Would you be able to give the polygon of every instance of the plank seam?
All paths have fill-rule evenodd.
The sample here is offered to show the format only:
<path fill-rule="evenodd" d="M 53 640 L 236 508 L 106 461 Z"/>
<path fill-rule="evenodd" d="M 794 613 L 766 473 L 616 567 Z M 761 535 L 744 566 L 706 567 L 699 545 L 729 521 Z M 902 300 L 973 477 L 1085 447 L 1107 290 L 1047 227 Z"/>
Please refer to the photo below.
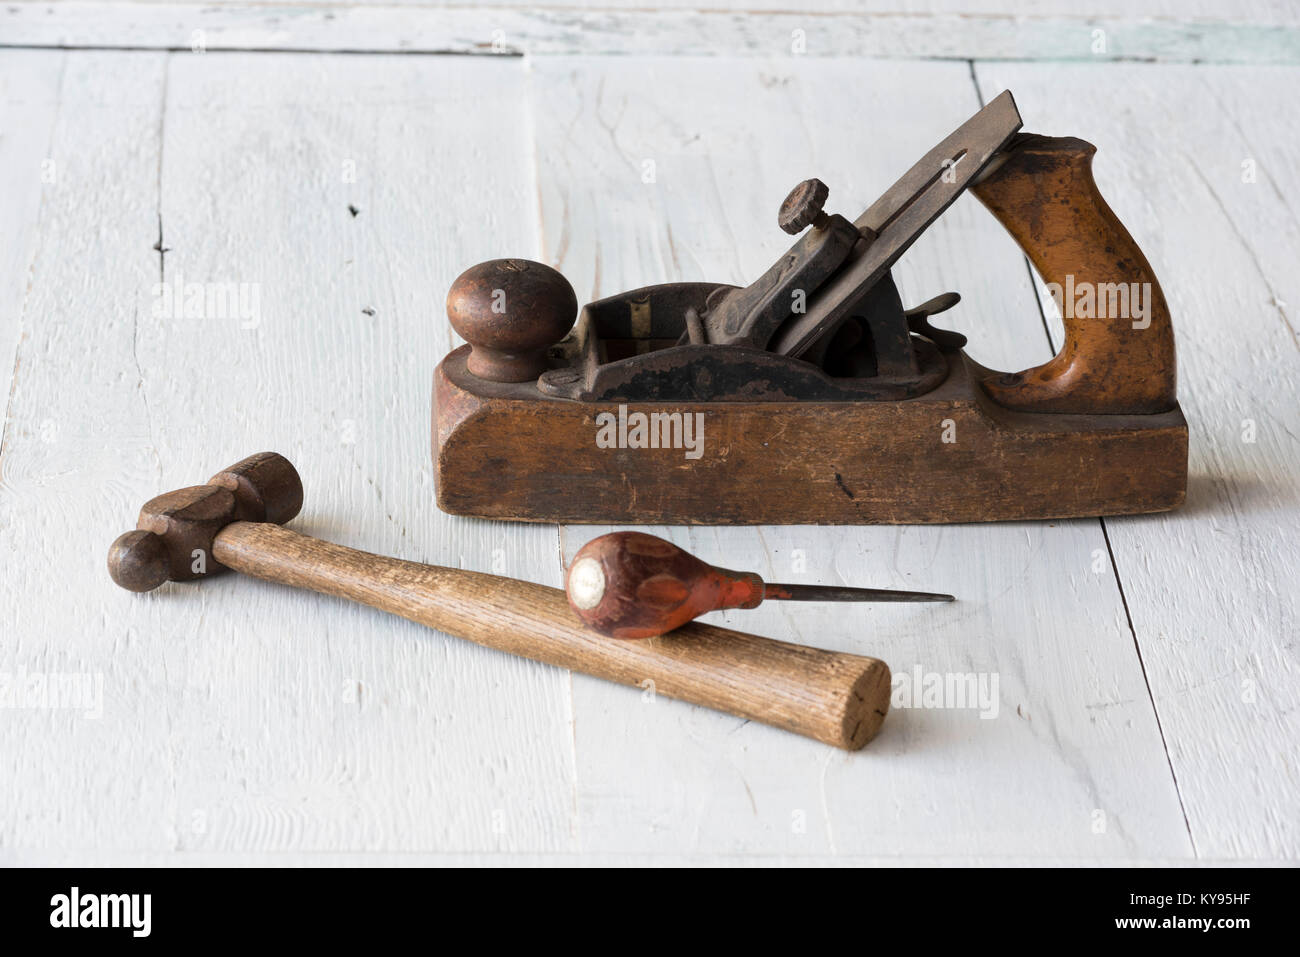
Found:
<path fill-rule="evenodd" d="M 165 144 L 165 127 L 170 67 L 170 53 L 164 56 L 157 136 L 158 140 L 158 157 L 156 181 L 157 196 L 156 209 L 158 224 L 158 240 L 154 247 L 159 253 L 159 280 L 160 286 L 166 282 L 165 271 L 165 255 L 168 250 L 165 246 L 162 208 L 163 198 L 163 171 Z M 132 335 L 132 358 L 137 374 L 139 391 L 144 408 L 150 443 L 160 476 L 162 470 L 151 407 L 144 372 L 139 360 L 138 349 L 139 313 L 138 307 L 133 314 Z"/>
<path fill-rule="evenodd" d="M 562 59 L 575 56 L 655 56 L 708 59 L 724 55 L 713 51 L 639 51 L 633 52 L 596 50 L 510 50 L 496 51 L 433 46 L 425 48 L 357 47 L 281 47 L 260 45 L 232 46 L 213 45 L 205 48 L 203 54 L 225 53 L 297 55 L 391 56 L 415 57 L 430 56 L 521 59 L 532 58 L 549 58 Z M 165 44 L 120 44 L 0 43 L 0 50 L 33 50 L 66 52 L 195 53 L 189 46 Z M 1217 61 L 1201 59 L 1185 60 L 1147 55 L 1111 55 L 1101 62 L 1108 64 L 1189 65 L 1250 65 L 1277 66 L 1296 65 L 1300 62 L 1266 60 L 1257 64 L 1247 61 L 1228 59 Z M 869 59 L 944 63 L 973 62 L 966 54 L 917 54 L 893 56 L 878 51 L 855 54 L 834 54 L 825 57 L 854 55 Z M 982 57 L 980 61 L 1016 64 L 1061 64 L 1094 62 L 1096 58 L 1080 56 L 1041 57 L 1005 55 Z M 760 56 L 743 52 L 732 54 L 739 59 L 752 59 Z"/>
<path fill-rule="evenodd" d="M 1199 854 L 1170 752 L 1157 705 L 1154 699 L 1140 645 L 1136 633 L 1115 554 L 1110 541 L 1104 517 L 1099 516 L 1098 520 L 1119 595 L 1155 720 L 1178 802 L 1194 857 L 1199 860 Z M 1052 355 L 1056 355 L 1057 349 L 1047 319 L 1043 301 L 1037 293 L 1038 287 L 1036 273 L 1028 255 L 1023 255 L 1044 333 Z M 975 61 L 970 60 L 970 74 L 982 107 L 984 103 L 978 80 Z"/>
<path fill-rule="evenodd" d="M 1155 703 L 1140 645 L 1132 618 L 1104 517 L 1098 517 L 1126 619 L 1140 667 L 1144 683 L 1147 689 L 1163 747 L 1193 853 L 1194 858 L 1199 859 L 1199 853 L 1179 784 L 1176 771 L 1169 750 L 1158 707 Z"/>
<path fill-rule="evenodd" d="M 216 43 L 202 45 L 208 51 L 301 52 L 496 55 L 610 55 L 767 56 L 785 49 L 793 32 L 816 37 L 797 52 L 799 56 L 872 56 L 880 58 L 1046 62 L 1065 61 L 1300 64 L 1300 21 L 1291 12 L 1249 17 L 1055 13 L 1047 14 L 904 11 L 668 9 L 608 4 L 587 8 L 510 5 L 483 12 L 469 4 L 438 7 L 387 3 L 360 7 L 329 3 L 233 3 L 214 8 L 192 3 L 75 2 L 54 4 L 13 3 L 0 14 L 13 24 L 16 42 L 47 49 L 87 48 L 186 51 L 195 24 Z M 1097 50 L 1088 37 L 1099 32 L 1103 46 Z M 494 26 L 492 41 L 481 36 Z"/>
<path fill-rule="evenodd" d="M 382 47 L 355 48 L 345 47 L 280 47 L 257 45 L 243 46 L 205 46 L 203 53 L 320 54 L 351 56 L 419 56 L 480 57 L 518 59 L 531 55 L 521 50 L 490 51 L 435 47 L 410 49 L 401 49 Z M 0 50 L 27 50 L 73 52 L 179 53 L 191 54 L 195 52 L 191 47 L 165 44 L 77 44 L 48 43 L 0 43 Z M 930 57 L 925 59 L 952 59 L 943 57 Z M 1121 62 L 1118 57 L 1111 62 Z M 572 54 L 556 54 L 565 57 Z"/>

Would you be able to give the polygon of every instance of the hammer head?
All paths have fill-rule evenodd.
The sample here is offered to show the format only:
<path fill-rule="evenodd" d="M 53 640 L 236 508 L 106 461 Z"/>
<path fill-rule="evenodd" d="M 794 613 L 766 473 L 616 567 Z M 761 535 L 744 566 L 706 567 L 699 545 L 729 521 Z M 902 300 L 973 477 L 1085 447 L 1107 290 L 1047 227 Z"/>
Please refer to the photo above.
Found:
<path fill-rule="evenodd" d="M 145 592 L 169 581 L 193 580 L 224 569 L 212 556 L 213 540 L 224 526 L 238 521 L 286 523 L 299 513 L 304 495 L 300 477 L 291 463 L 278 453 L 263 452 L 249 457 L 214 476 L 206 485 L 190 487 L 159 495 L 142 506 L 136 529 L 123 534 L 112 544 L 107 561 L 112 580 L 130 591 Z"/>

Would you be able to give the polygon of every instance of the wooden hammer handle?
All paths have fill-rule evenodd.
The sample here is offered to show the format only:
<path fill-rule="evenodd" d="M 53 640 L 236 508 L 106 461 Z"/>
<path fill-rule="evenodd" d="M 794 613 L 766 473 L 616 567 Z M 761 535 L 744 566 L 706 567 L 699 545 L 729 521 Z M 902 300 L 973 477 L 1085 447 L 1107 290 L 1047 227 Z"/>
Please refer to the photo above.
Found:
<path fill-rule="evenodd" d="M 772 725 L 851 751 L 861 747 L 876 734 L 888 709 L 891 680 L 887 664 L 873 658 L 816 649 L 693 622 L 657 639 L 614 641 L 586 629 L 572 611 L 562 590 L 508 578 L 387 558 L 308 537 L 274 524 L 235 522 L 216 534 L 212 557 L 229 568 L 259 578 L 354 600 L 485 646 L 628 685 L 653 688 L 656 693 Z"/>

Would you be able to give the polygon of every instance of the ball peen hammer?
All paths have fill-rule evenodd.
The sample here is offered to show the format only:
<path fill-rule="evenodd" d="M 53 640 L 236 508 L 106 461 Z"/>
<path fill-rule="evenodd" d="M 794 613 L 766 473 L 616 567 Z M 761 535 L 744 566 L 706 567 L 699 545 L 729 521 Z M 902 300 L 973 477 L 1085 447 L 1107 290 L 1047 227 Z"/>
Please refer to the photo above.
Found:
<path fill-rule="evenodd" d="M 478 644 L 624 684 L 649 688 L 660 694 L 784 729 L 851 751 L 860 748 L 876 734 L 888 709 L 891 681 L 888 666 L 878 659 L 797 645 L 694 622 L 662 636 L 639 641 L 615 641 L 585 627 L 570 608 L 563 590 L 500 576 L 388 558 L 323 541 L 280 527 L 299 513 L 303 499 L 302 483 L 291 462 L 276 453 L 259 453 L 217 474 L 206 484 L 162 494 L 143 505 L 136 529 L 119 536 L 110 549 L 107 566 L 116 584 L 141 593 L 169 581 L 190 581 L 227 568 L 262 579 L 357 601 Z"/>

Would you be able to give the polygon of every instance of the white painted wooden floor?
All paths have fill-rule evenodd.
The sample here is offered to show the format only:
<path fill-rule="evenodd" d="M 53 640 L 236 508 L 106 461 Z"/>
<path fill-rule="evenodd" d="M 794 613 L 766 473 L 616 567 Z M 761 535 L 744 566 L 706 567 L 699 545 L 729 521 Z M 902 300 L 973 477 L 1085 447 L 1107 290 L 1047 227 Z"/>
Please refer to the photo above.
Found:
<path fill-rule="evenodd" d="M 0 672 L 14 683 L 85 673 L 103 696 L 99 707 L 0 709 L 0 863 L 812 862 L 1256 862 L 1300 859 L 1300 606 L 1294 588 L 1300 526 L 1300 195 L 1300 30 L 1294 10 L 1260 3 L 1232 22 L 1202 3 L 1195 31 L 1151 1 L 1152 20 L 1114 10 L 1112 36 L 1140 56 L 1088 55 L 1092 24 L 1054 3 L 1024 21 L 1047 43 L 1020 57 L 1013 28 L 993 15 L 964 32 L 964 4 L 938 5 L 895 28 L 922 45 L 888 59 L 853 4 L 828 4 L 840 47 L 791 56 L 789 15 L 501 13 L 429 9 L 14 3 L 0 24 L 0 395 L 7 397 L 0 462 Z M 114 587 L 103 566 L 107 546 L 153 493 L 193 483 L 255 450 L 281 450 L 300 468 L 308 493 L 298 529 L 375 552 L 561 584 L 564 560 L 603 528 L 511 525 L 447 517 L 433 506 L 429 429 L 430 372 L 453 343 L 441 303 L 452 278 L 476 261 L 508 255 L 547 260 L 569 276 L 583 301 L 656 281 L 750 281 L 787 245 L 774 211 L 792 184 L 814 174 L 831 185 L 831 208 L 855 215 L 919 155 L 1003 88 L 1013 89 L 1029 130 L 1092 140 L 1100 188 L 1151 258 L 1174 313 L 1191 456 L 1188 504 L 1173 514 L 1141 518 L 916 528 L 670 528 L 671 537 L 707 559 L 786 580 L 951 590 L 953 606 L 770 606 L 713 617 L 743 630 L 881 657 L 895 670 L 996 675 L 996 711 L 895 709 L 878 739 L 859 754 L 479 648 L 361 607 L 232 576 L 135 597 Z M 895 270 L 909 305 L 954 288 L 964 300 L 947 318 L 986 365 L 1020 369 L 1053 353 L 1025 257 L 974 199 L 962 198 Z M 155 316 L 157 283 L 248 283 L 259 299 L 253 319 Z"/>

